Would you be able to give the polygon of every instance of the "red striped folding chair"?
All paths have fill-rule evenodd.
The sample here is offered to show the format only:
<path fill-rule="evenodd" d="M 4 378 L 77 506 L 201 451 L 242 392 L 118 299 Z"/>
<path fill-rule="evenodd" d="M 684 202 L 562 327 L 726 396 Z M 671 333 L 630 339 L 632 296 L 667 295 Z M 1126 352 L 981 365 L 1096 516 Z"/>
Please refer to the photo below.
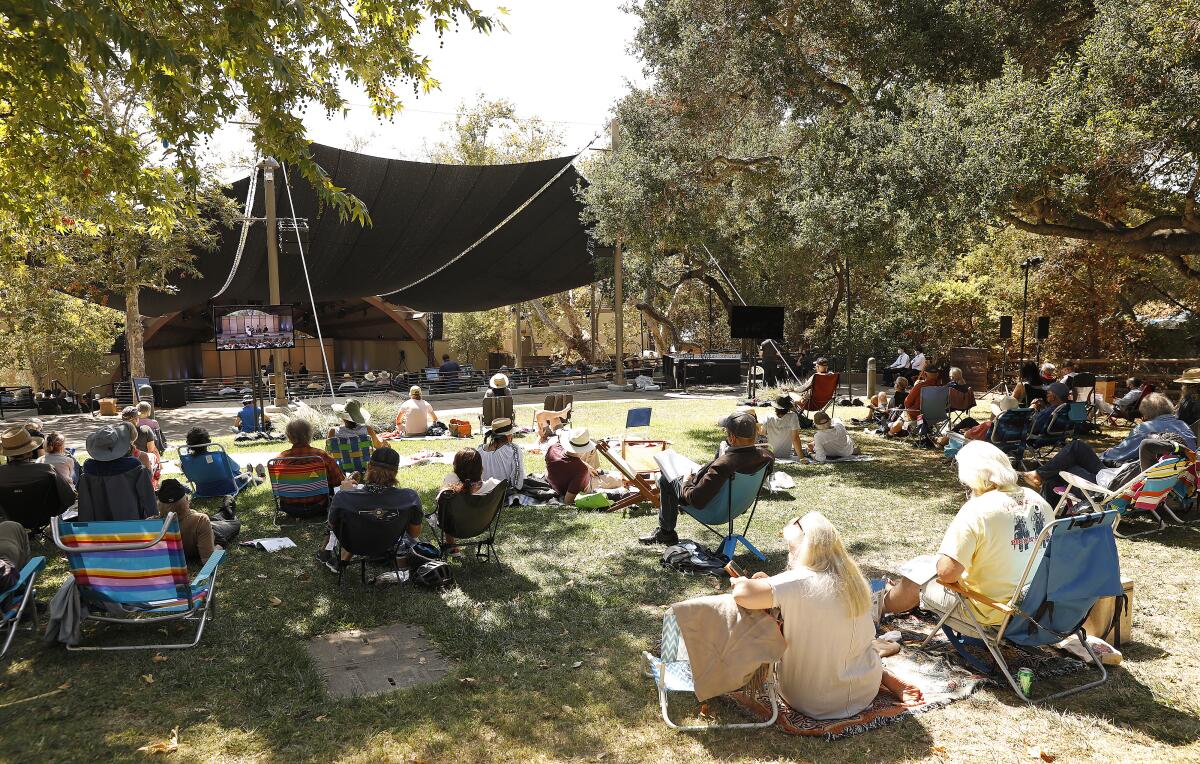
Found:
<path fill-rule="evenodd" d="M 277 527 L 280 513 L 293 518 L 313 517 L 326 514 L 330 493 L 329 479 L 324 460 L 319 456 L 275 457 L 267 462 L 267 467 L 274 504 L 273 522 Z"/>

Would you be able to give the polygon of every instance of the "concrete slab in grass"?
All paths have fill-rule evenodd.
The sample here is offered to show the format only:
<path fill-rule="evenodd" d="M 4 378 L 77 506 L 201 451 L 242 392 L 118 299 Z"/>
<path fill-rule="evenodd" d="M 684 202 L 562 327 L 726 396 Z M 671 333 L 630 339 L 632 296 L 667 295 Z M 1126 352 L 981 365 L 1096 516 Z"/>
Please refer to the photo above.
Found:
<path fill-rule="evenodd" d="M 354 630 L 318 636 L 309 642 L 308 651 L 325 680 L 329 694 L 337 699 L 380 694 L 438 681 L 449 672 L 452 664 L 435 650 L 418 627 L 406 624 L 394 624 L 370 630 Z"/>

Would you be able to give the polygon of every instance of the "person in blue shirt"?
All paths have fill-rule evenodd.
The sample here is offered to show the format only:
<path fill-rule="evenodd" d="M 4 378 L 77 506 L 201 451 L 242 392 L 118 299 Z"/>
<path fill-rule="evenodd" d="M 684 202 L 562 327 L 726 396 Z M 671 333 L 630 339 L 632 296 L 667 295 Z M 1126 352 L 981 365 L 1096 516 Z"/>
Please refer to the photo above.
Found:
<path fill-rule="evenodd" d="M 1054 489 L 1066 484 L 1058 475 L 1064 470 L 1095 483 L 1104 467 L 1118 467 L 1138 459 L 1141 443 L 1150 435 L 1168 435 L 1192 450 L 1196 449 L 1197 441 L 1190 427 L 1176 416 L 1172 402 L 1162 393 L 1151 393 L 1143 398 L 1139 410 L 1142 419 L 1122 441 L 1099 455 L 1084 441 L 1072 441 L 1036 470 L 1022 473 L 1023 478 L 1031 487 L 1041 490 L 1048 500 L 1057 500 Z"/>
<path fill-rule="evenodd" d="M 459 363 L 452 360 L 448 354 L 444 354 L 442 358 L 442 363 L 439 368 L 439 373 L 456 373 L 461 371 L 461 367 Z"/>
<path fill-rule="evenodd" d="M 254 406 L 254 399 L 250 396 L 245 396 L 242 400 L 243 407 L 235 416 L 236 423 L 238 431 L 244 433 L 253 433 L 257 431 L 257 417 L 262 416 L 265 431 L 270 429 L 270 418 L 263 414 L 261 407 Z"/>
<path fill-rule="evenodd" d="M 1033 420 L 1030 431 L 1030 435 L 1043 435 L 1047 433 L 1055 411 L 1061 404 L 1065 403 L 1069 393 L 1067 387 L 1058 381 L 1045 386 L 1045 402 L 1037 402 L 1038 411 Z"/>

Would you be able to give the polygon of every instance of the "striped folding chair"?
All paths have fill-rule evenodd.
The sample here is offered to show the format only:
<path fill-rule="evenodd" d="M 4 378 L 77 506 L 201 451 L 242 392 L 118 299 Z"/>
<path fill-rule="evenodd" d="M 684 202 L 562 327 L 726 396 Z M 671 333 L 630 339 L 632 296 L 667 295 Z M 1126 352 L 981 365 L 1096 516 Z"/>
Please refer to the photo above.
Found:
<path fill-rule="evenodd" d="M 309 517 L 326 514 L 330 492 L 329 479 L 324 460 L 319 456 L 276 457 L 268 461 L 267 467 L 274 504 L 273 524 L 279 527 L 278 518 L 280 513 L 292 517 Z"/>
<path fill-rule="evenodd" d="M 224 550 L 216 550 L 196 576 L 189 580 L 178 521 L 172 512 L 162 519 L 122 521 L 62 522 L 56 516 L 50 524 L 55 545 L 64 550 L 84 609 L 85 620 L 128 625 L 156 624 L 170 620 L 184 620 L 196 623 L 194 638 L 189 642 L 103 646 L 68 645 L 68 650 L 186 649 L 198 644 L 213 610 L 218 568 L 225 555 Z"/>
<path fill-rule="evenodd" d="M 355 435 L 357 436 L 328 438 L 325 443 L 325 449 L 337 462 L 342 471 L 348 475 L 353 472 L 364 470 L 370 458 L 371 452 L 371 440 L 369 435 Z"/>
<path fill-rule="evenodd" d="M 0 635 L 3 639 L 3 643 L 0 647 L 0 658 L 6 653 L 18 630 L 20 622 L 26 609 L 32 614 L 31 633 L 36 635 L 39 630 L 37 610 L 34 604 L 36 597 L 35 581 L 37 576 L 45 567 L 46 559 L 43 555 L 29 560 L 20 572 L 17 582 L 6 590 L 0 592 Z"/>
<path fill-rule="evenodd" d="M 1191 524 L 1197 520 L 1183 520 L 1165 503 L 1173 496 L 1185 504 L 1195 496 L 1197 468 L 1197 454 L 1186 447 L 1166 441 L 1146 440 L 1140 448 L 1141 471 L 1123 485 L 1110 490 L 1069 472 L 1061 472 L 1060 476 L 1069 486 L 1060 499 L 1055 514 L 1059 516 L 1064 514 L 1072 489 L 1084 498 L 1094 511 L 1117 510 L 1122 521 L 1148 515 L 1157 523 L 1153 528 L 1124 534 L 1114 531 L 1118 538 L 1129 538 L 1160 532 L 1168 527 L 1162 513 L 1181 524 Z"/>

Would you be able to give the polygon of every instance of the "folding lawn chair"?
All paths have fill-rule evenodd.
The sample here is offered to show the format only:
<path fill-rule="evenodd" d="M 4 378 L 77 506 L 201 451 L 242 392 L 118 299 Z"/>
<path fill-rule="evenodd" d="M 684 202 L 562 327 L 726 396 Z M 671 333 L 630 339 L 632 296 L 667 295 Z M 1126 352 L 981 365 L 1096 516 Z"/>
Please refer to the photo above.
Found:
<path fill-rule="evenodd" d="M 1122 521 L 1135 518 L 1144 512 L 1157 522 L 1156 526 L 1147 530 L 1124 534 L 1114 531 L 1119 538 L 1131 538 L 1159 532 L 1169 527 L 1160 512 L 1180 524 L 1193 524 L 1199 520 L 1182 520 L 1166 502 L 1173 496 L 1184 504 L 1194 501 L 1196 486 L 1197 460 L 1196 452 L 1169 441 L 1147 439 L 1139 448 L 1140 472 L 1122 485 L 1110 490 L 1070 472 L 1059 472 L 1069 487 L 1062 495 L 1055 509 L 1056 516 L 1070 511 L 1072 489 L 1084 498 L 1094 511 L 1117 511 Z"/>
<path fill-rule="evenodd" d="M 956 596 L 956 605 L 945 613 L 920 646 L 925 646 L 941 628 L 964 661 L 979 670 L 989 674 L 998 668 L 1011 686 L 1027 703 L 1035 704 L 1077 693 L 1103 684 L 1107 678 L 1106 668 L 1087 644 L 1083 623 L 1092 607 L 1102 597 L 1123 595 L 1119 562 L 1113 531 L 1118 518 L 1116 510 L 1058 518 L 1047 524 L 1037 536 L 1034 548 L 1044 548 L 1039 563 L 1036 555 L 1031 556 L 1019 581 L 1006 601 L 1000 602 L 968 589 L 959 583 L 942 585 Z M 1024 648 L 1035 648 L 1059 642 L 1075 634 L 1100 672 L 1100 679 L 1036 698 L 1024 695 L 1001 651 L 1005 642 Z M 1003 614 L 1001 624 L 994 626 L 981 624 L 968 600 Z M 969 652 L 967 646 L 984 647 L 991 656 L 992 666 Z"/>
<path fill-rule="evenodd" d="M 840 377 L 838 372 L 814 373 L 808 402 L 803 406 L 803 411 L 810 412 L 823 411 L 828 409 L 831 417 L 836 410 L 836 393 Z"/>
<path fill-rule="evenodd" d="M 29 560 L 19 573 L 18 580 L 9 588 L 0 592 L 0 636 L 4 640 L 0 650 L 0 658 L 7 652 L 17 632 L 24 613 L 28 609 L 31 614 L 30 632 L 36 637 L 39 631 L 35 584 L 37 575 L 44 569 L 47 559 L 43 556 L 37 556 Z"/>
<path fill-rule="evenodd" d="M 1071 417 L 1071 402 L 1064 402 L 1055 408 L 1044 432 L 1036 434 L 1030 434 L 1027 439 L 1027 446 L 1035 456 L 1040 459 L 1046 458 L 1052 453 L 1066 443 L 1076 428 L 1076 424 Z"/>
<path fill-rule="evenodd" d="M 678 725 L 669 717 L 667 692 L 694 693 L 695 689 L 690 662 L 674 612 L 669 609 L 664 615 L 662 637 L 659 657 L 644 651 L 643 656 L 647 663 L 646 675 L 654 678 L 658 692 L 661 714 L 668 727 L 683 731 L 699 731 L 717 729 L 760 728 L 773 726 L 779 714 L 779 696 L 773 665 L 768 670 L 768 677 L 764 686 L 768 695 L 772 713 L 766 721 L 746 723 L 695 725 L 685 726 Z"/>
<path fill-rule="evenodd" d="M 660 504 L 660 499 L 657 487 L 644 474 L 633 469 L 623 458 L 612 452 L 607 442 L 603 440 L 596 440 L 597 451 L 622 475 L 625 487 L 635 488 L 636 493 L 621 498 L 610 506 L 609 511 L 615 511 L 646 502 L 657 508 Z"/>
<path fill-rule="evenodd" d="M 913 444 L 928 448 L 933 447 L 936 437 L 949 426 L 949 419 L 948 414 L 950 390 L 949 386 L 923 386 L 920 391 L 920 422 L 918 426 L 918 437 Z"/>
<path fill-rule="evenodd" d="M 560 392 L 548 394 L 545 399 L 543 409 L 546 411 L 561 411 L 567 409 L 573 409 L 573 394 Z M 571 422 L 572 410 L 567 410 L 564 426 Z"/>
<path fill-rule="evenodd" d="M 0 519 L 7 519 L 19 523 L 31 534 L 39 533 L 49 525 L 52 516 L 62 513 L 57 482 L 53 474 L 35 475 L 29 482 L 0 487 Z"/>
<path fill-rule="evenodd" d="M 84 610 L 85 619 L 108 623 L 135 625 L 157 624 L 172 620 L 192 621 L 197 624 L 194 640 L 184 643 L 101 646 L 67 646 L 67 650 L 185 649 L 199 644 L 214 604 L 218 568 L 226 553 L 216 549 L 196 576 L 189 581 L 179 524 L 173 512 L 165 518 L 148 520 L 73 522 L 51 521 L 54 544 L 68 553 L 68 561 Z"/>
<path fill-rule="evenodd" d="M 1094 374 L 1087 372 L 1081 372 L 1072 375 L 1069 380 L 1071 391 L 1071 400 L 1082 404 L 1085 408 L 1087 422 L 1095 421 L 1100 416 L 1100 411 L 1096 403 L 1096 379 Z"/>
<path fill-rule="evenodd" d="M 1140 405 L 1147 395 L 1156 391 L 1155 385 L 1147 383 L 1142 385 L 1139 392 L 1139 396 L 1135 402 L 1126 408 L 1114 406 L 1112 412 L 1109 416 L 1115 422 L 1119 420 L 1124 420 L 1130 424 L 1134 423 L 1139 413 Z"/>
<path fill-rule="evenodd" d="M 629 438 L 629 430 L 633 428 L 647 428 L 647 433 L 650 426 L 652 411 L 650 407 L 630 408 L 627 412 L 625 428 L 621 441 L 621 457 L 629 467 L 648 480 L 657 470 L 657 465 L 649 463 L 655 450 L 664 451 L 671 445 L 670 441 L 646 437 L 634 438 Z M 630 464 L 631 455 L 629 449 L 634 449 L 634 455 L 642 457 L 642 464 Z"/>
<path fill-rule="evenodd" d="M 250 484 L 249 480 L 240 481 L 230 474 L 229 459 L 223 446 L 214 442 L 198 446 L 179 446 L 177 450 L 181 469 L 185 477 L 192 487 L 192 499 L 199 499 L 235 496 Z"/>
<path fill-rule="evenodd" d="M 326 450 L 337 462 L 342 471 L 348 475 L 353 472 L 365 470 L 371 454 L 371 439 L 369 435 L 356 435 L 352 436 L 328 438 L 325 442 Z"/>
<path fill-rule="evenodd" d="M 1028 439 L 1035 411 L 1031 408 L 1015 408 L 1001 413 L 994 421 L 989 433 L 989 441 L 1007 455 L 1017 468 L 1024 469 L 1024 454 L 1028 444 Z"/>
<path fill-rule="evenodd" d="M 969 415 L 976 405 L 976 399 L 972 388 L 968 387 L 965 391 L 954 388 L 949 388 L 948 401 L 948 412 L 949 428 L 954 429 L 965 418 Z"/>
<path fill-rule="evenodd" d="M 437 526 L 438 544 L 444 555 L 450 546 L 474 546 L 476 559 L 499 562 L 495 547 L 499 521 L 509 486 L 508 480 L 503 480 L 485 494 L 457 494 L 451 498 L 445 510 L 437 513 Z M 448 537 L 455 538 L 452 544 L 448 542 Z"/>
<path fill-rule="evenodd" d="M 318 456 L 299 456 L 295 457 L 280 457 L 269 460 L 267 466 L 274 506 L 272 521 L 275 526 L 279 527 L 278 518 L 280 513 L 296 518 L 314 517 L 327 514 L 330 493 L 329 478 L 324 460 Z"/>
<path fill-rule="evenodd" d="M 379 508 L 336 514 L 336 524 L 332 529 L 338 541 L 338 550 L 334 551 L 335 559 L 339 559 L 338 582 L 340 587 L 345 568 L 357 563 L 360 567 L 360 580 L 365 585 L 367 581 L 365 573 L 367 563 L 371 561 L 387 561 L 398 579 L 400 574 L 397 559 L 397 548 L 405 537 L 408 529 L 408 517 L 395 508 Z M 351 556 L 346 560 L 341 560 L 341 550 L 349 552 Z"/>
<path fill-rule="evenodd" d="M 514 402 L 511 394 L 506 396 L 490 397 L 483 398 L 481 403 L 480 426 L 481 431 L 487 430 L 495 419 L 505 418 L 515 422 L 514 415 Z"/>
<path fill-rule="evenodd" d="M 747 540 L 745 535 L 752 521 L 760 492 L 770 470 L 770 464 L 766 464 L 758 472 L 751 474 L 735 473 L 727 483 L 727 489 L 719 492 L 705 507 L 680 506 L 681 510 L 699 522 L 716 535 L 722 538 L 720 553 L 727 559 L 732 559 L 739 543 L 764 562 L 767 557 Z M 749 510 L 749 515 L 741 534 L 734 534 L 734 520 Z M 727 524 L 727 531 L 724 535 L 713 526 L 719 524 Z"/>

